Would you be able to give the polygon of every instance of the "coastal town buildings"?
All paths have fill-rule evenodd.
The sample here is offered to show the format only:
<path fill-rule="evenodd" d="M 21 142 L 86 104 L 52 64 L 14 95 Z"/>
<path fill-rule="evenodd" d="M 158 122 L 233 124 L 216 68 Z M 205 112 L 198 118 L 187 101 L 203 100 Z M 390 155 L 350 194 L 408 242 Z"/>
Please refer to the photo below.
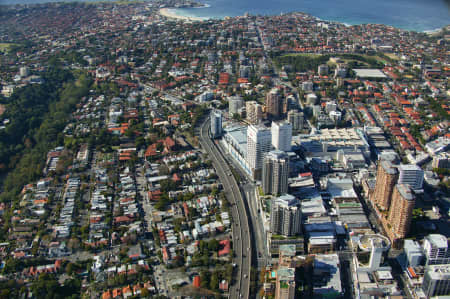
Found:
<path fill-rule="evenodd" d="M 266 297 L 288 298 L 398 296 L 422 298 L 448 294 L 448 193 L 449 187 L 448 154 L 450 145 L 448 75 L 448 28 L 439 32 L 421 33 L 379 24 L 344 25 L 297 12 L 274 15 L 250 15 L 204 20 L 176 15 L 174 8 L 200 6 L 192 1 L 54 3 L 2 6 L 0 25 L 0 259 L 2 296 L 14 298 L 45 297 L 54 288 L 68 296 L 100 298 L 211 296 L 251 298 L 259 291 Z"/>

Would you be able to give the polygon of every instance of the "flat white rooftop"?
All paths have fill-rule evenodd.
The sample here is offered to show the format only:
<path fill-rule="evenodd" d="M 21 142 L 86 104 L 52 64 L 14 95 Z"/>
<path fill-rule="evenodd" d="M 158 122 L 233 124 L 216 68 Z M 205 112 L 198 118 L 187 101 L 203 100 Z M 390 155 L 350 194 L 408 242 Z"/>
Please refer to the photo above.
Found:
<path fill-rule="evenodd" d="M 353 70 L 356 74 L 357 77 L 366 78 L 387 78 L 387 76 L 381 71 L 377 69 L 353 69 Z"/>

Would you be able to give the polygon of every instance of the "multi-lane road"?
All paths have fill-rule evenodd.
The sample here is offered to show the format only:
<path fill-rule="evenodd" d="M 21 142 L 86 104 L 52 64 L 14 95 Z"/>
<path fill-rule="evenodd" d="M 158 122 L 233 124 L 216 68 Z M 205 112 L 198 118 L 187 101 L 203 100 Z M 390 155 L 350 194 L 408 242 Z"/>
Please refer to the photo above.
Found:
<path fill-rule="evenodd" d="M 252 247 L 248 218 L 246 211 L 244 202 L 238 185 L 232 173 L 230 168 L 224 158 L 219 151 L 211 138 L 209 132 L 210 122 L 209 117 L 202 123 L 200 128 L 199 137 L 202 147 L 208 154 L 213 163 L 213 165 L 217 172 L 219 179 L 223 186 L 228 200 L 231 204 L 231 210 L 233 221 L 233 248 L 235 255 L 234 263 L 236 264 L 236 277 L 235 275 L 236 283 L 231 286 L 230 291 L 230 298 L 250 298 L 250 278 Z"/>

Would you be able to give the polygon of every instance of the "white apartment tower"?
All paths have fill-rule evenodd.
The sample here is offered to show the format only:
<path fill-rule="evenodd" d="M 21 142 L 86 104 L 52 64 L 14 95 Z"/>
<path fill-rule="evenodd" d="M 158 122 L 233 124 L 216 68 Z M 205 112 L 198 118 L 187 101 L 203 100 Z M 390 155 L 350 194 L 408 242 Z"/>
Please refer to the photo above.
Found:
<path fill-rule="evenodd" d="M 414 164 L 403 164 L 398 167 L 399 173 L 399 175 L 398 184 L 402 184 L 409 185 L 411 189 L 416 190 L 422 189 L 423 185 L 424 175 L 424 171 L 418 166 Z"/>
<path fill-rule="evenodd" d="M 265 154 L 270 151 L 271 147 L 271 133 L 269 129 L 262 125 L 250 125 L 247 130 L 247 161 L 252 171 L 258 170 L 262 169 L 263 159 Z"/>
<path fill-rule="evenodd" d="M 272 122 L 271 128 L 272 140 L 272 144 L 275 149 L 287 152 L 291 150 L 292 134 L 292 126 L 290 123 L 286 122 Z"/>
<path fill-rule="evenodd" d="M 427 261 L 428 266 L 429 265 L 442 264 L 446 264 L 450 263 L 450 252 L 448 248 L 448 241 L 446 237 L 442 235 L 438 234 L 431 234 L 426 236 L 424 240 L 423 246 Z"/>

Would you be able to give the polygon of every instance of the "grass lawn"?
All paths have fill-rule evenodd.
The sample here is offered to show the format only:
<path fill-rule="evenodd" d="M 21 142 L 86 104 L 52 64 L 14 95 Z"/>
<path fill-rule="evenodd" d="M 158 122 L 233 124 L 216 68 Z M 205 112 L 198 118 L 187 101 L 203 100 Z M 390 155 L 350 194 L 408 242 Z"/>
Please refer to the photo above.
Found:
<path fill-rule="evenodd" d="M 0 51 L 3 52 L 8 52 L 12 46 L 16 45 L 17 44 L 9 43 L 0 43 Z"/>

